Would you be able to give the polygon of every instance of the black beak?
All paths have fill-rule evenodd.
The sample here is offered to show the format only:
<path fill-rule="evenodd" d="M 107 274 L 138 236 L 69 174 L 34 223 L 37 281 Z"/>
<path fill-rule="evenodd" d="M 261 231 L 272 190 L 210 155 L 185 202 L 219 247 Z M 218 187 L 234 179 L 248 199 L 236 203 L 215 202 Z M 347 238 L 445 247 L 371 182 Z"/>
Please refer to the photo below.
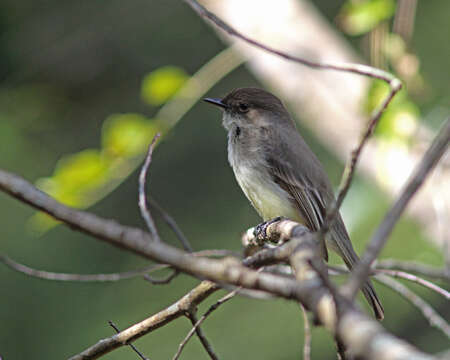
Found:
<path fill-rule="evenodd" d="M 215 98 L 205 98 L 203 99 L 206 103 L 207 102 L 222 108 L 225 109 L 229 108 L 228 107 L 225 103 L 223 103 L 221 99 Z"/>

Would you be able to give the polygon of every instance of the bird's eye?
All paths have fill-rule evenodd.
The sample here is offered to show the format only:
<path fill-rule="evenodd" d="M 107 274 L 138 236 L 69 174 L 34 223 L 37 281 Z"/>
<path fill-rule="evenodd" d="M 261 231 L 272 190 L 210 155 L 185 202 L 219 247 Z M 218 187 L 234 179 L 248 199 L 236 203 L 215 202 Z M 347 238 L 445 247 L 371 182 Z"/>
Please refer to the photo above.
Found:
<path fill-rule="evenodd" d="M 244 113 L 248 111 L 249 109 L 249 108 L 248 104 L 244 103 L 240 103 L 238 106 L 240 112 Z"/>

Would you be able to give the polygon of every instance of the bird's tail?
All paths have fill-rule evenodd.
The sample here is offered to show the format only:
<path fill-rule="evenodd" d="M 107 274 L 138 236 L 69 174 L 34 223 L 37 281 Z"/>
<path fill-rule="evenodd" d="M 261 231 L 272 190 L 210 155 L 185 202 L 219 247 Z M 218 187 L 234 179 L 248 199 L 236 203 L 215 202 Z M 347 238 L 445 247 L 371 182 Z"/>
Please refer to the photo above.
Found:
<path fill-rule="evenodd" d="M 372 307 L 375 315 L 378 320 L 383 320 L 384 316 L 384 310 L 382 305 L 369 279 L 363 286 L 362 291 L 367 300 Z"/>
<path fill-rule="evenodd" d="M 384 319 L 384 311 L 383 307 L 381 303 L 370 280 L 367 280 L 364 284 L 361 290 L 368 302 L 372 307 L 374 313 L 376 317 L 380 321 Z M 351 248 L 350 257 L 348 253 L 342 257 L 347 266 L 351 270 L 359 261 L 359 259 L 355 252 Z"/>
<path fill-rule="evenodd" d="M 352 246 L 347 233 L 343 224 L 342 219 L 338 218 L 337 227 L 332 228 L 332 239 L 335 241 L 332 241 L 331 245 L 334 246 L 343 259 L 345 263 L 350 270 L 360 261 L 358 256 L 354 250 Z M 361 289 L 368 302 L 372 307 L 375 315 L 378 320 L 383 320 L 384 316 L 384 311 L 383 307 L 381 303 L 370 280 L 367 280 Z M 341 241 L 336 241 L 335 239 L 339 239 Z"/>

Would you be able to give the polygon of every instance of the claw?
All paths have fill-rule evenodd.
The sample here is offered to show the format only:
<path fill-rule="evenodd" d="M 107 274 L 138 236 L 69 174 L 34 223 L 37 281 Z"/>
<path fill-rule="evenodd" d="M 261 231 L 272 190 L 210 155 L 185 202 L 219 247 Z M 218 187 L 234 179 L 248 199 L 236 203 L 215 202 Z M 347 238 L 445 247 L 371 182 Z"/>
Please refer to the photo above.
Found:
<path fill-rule="evenodd" d="M 254 236 L 259 240 L 265 240 L 267 237 L 267 227 L 270 225 L 283 219 L 283 217 L 279 217 L 281 216 L 277 217 L 259 224 L 255 227 L 254 232 Z"/>

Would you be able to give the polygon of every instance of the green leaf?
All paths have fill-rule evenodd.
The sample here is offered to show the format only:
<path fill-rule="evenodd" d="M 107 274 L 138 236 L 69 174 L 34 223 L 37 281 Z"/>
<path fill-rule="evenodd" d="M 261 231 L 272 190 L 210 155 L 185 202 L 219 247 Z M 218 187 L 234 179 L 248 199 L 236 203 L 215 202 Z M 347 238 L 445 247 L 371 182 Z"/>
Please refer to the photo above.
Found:
<path fill-rule="evenodd" d="M 105 153 L 110 156 L 121 157 L 132 157 L 140 154 L 144 152 L 158 130 L 158 126 L 155 121 L 150 120 L 142 115 L 129 113 L 130 114 L 116 114 L 108 117 L 103 124 L 102 133 L 102 146 Z"/>
<path fill-rule="evenodd" d="M 340 22 L 345 32 L 351 35 L 360 35 L 369 32 L 381 22 L 391 18 L 395 12 L 396 4 L 394 0 L 367 0 L 363 1 L 347 1 L 341 9 L 339 16 Z"/>
<path fill-rule="evenodd" d="M 83 207 L 87 199 L 87 193 L 105 182 L 108 176 L 109 161 L 101 155 L 98 150 L 88 149 L 72 155 L 65 156 L 58 161 L 53 176 L 46 178 L 42 178 L 37 181 L 37 186 L 42 190 L 63 203 L 75 207 Z"/>
<path fill-rule="evenodd" d="M 143 78 L 141 89 L 141 96 L 146 103 L 157 106 L 163 104 L 172 98 L 181 87 L 185 83 L 189 76 L 188 76 L 183 69 L 172 66 L 164 66 L 150 73 Z"/>
<path fill-rule="evenodd" d="M 53 228 L 59 224 L 60 222 L 54 218 L 47 214 L 43 212 L 38 212 L 31 216 L 31 217 L 27 222 L 26 226 L 27 230 L 30 234 L 39 236 Z"/>

